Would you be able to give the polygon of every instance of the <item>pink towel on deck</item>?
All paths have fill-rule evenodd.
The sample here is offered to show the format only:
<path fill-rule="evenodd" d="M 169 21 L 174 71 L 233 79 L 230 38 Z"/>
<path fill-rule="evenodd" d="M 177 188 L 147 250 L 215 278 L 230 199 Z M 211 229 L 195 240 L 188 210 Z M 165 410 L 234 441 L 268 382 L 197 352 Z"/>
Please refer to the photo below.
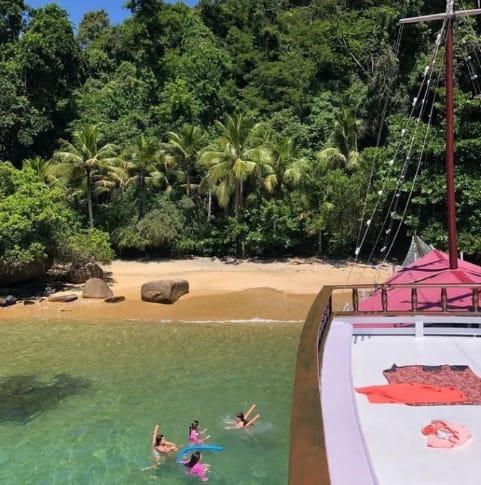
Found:
<path fill-rule="evenodd" d="M 471 438 L 471 432 L 464 426 L 455 424 L 442 420 L 434 420 L 429 424 L 421 429 L 422 434 L 428 437 L 427 444 L 428 447 L 439 448 L 449 448 L 458 447 L 464 444 L 467 440 Z"/>

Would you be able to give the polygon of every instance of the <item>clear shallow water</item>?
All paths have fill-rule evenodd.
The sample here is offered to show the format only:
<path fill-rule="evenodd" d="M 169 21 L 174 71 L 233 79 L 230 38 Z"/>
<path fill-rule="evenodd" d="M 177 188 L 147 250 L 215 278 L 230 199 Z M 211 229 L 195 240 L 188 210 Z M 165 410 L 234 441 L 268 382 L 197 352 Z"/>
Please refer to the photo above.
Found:
<path fill-rule="evenodd" d="M 150 441 L 153 423 L 158 423 L 168 439 L 180 444 L 186 442 L 187 426 L 192 419 L 199 419 L 213 437 L 210 442 L 224 445 L 225 452 L 204 455 L 204 461 L 211 464 L 210 484 L 287 484 L 288 432 L 294 362 L 300 329 L 300 324 L 168 324 L 128 322 L 122 324 L 37 323 L 0 324 L 0 484 L 138 484 L 158 482 L 166 485 L 201 483 L 184 475 L 184 470 L 170 461 L 156 470 L 140 471 L 150 465 Z M 224 430 L 224 419 L 254 401 L 263 417 L 251 434 Z"/>

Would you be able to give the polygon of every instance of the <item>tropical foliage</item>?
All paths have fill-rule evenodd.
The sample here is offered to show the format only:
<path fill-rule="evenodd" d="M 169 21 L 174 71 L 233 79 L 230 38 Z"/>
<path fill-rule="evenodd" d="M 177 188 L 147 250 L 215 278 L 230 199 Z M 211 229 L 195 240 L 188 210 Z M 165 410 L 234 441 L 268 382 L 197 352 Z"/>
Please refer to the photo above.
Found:
<path fill-rule="evenodd" d="M 444 184 L 443 99 L 440 89 L 431 117 L 425 114 L 413 132 L 413 160 L 420 156 L 426 124 L 432 121 L 415 187 L 410 195 L 416 164 L 404 167 L 406 144 L 398 144 L 410 123 L 408 117 L 440 25 L 406 25 L 399 52 L 396 47 L 399 15 L 422 15 L 444 7 L 443 1 L 332 1 L 200 0 L 195 8 L 154 0 L 129 0 L 130 18 L 114 26 L 104 10 L 87 13 L 76 30 L 71 24 L 67 12 L 55 4 L 32 9 L 22 0 L 0 2 L 0 205 L 0 258 L 14 264 L 45 258 L 111 258 L 109 243 L 118 255 L 197 255 L 276 256 L 317 254 L 336 257 L 352 256 L 359 241 L 359 225 L 372 213 L 364 246 L 373 247 L 379 233 L 385 234 L 384 219 L 398 184 L 400 189 L 391 223 L 396 224 L 407 200 L 412 201 L 402 221 L 395 250 L 400 254 L 413 231 L 440 248 L 446 247 Z M 475 60 L 480 41 L 470 25 L 459 21 L 456 35 L 467 43 L 458 43 L 456 106 L 459 247 L 474 259 L 481 256 L 481 196 L 479 154 L 481 150 L 481 102 L 466 65 L 466 52 Z"/>

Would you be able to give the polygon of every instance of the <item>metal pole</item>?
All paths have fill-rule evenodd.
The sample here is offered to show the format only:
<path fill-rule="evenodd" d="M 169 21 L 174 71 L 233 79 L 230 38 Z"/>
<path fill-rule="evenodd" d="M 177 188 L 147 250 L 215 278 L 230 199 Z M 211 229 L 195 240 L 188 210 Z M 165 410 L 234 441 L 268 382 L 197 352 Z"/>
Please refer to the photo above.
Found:
<path fill-rule="evenodd" d="M 453 98 L 454 86 L 453 63 L 453 20 L 452 18 L 448 20 L 446 39 L 446 71 L 445 75 L 446 79 L 446 174 L 447 196 L 448 233 L 449 251 L 449 263 L 451 269 L 457 269 L 458 265 L 457 250 L 456 210 L 455 193 L 454 154 L 454 105 Z"/>

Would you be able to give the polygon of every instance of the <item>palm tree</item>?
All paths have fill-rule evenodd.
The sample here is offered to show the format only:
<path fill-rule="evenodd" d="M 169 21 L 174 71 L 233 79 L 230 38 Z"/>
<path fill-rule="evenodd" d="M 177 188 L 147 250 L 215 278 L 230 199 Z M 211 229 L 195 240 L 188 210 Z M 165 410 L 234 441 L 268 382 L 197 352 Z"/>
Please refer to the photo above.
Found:
<path fill-rule="evenodd" d="M 191 174 L 196 165 L 200 150 L 202 147 L 202 130 L 197 126 L 189 124 L 184 124 L 179 132 L 167 132 L 168 139 L 167 148 L 175 158 L 177 165 L 186 173 L 186 192 L 188 197 L 190 196 L 191 184 Z"/>
<path fill-rule="evenodd" d="M 172 163 L 172 159 L 163 152 L 160 144 L 157 139 L 141 135 L 131 147 L 127 148 L 122 156 L 127 170 L 130 176 L 127 182 L 135 182 L 138 186 L 140 195 L 139 202 L 139 217 L 143 217 L 145 214 L 147 185 L 168 186 L 168 181 L 166 173 L 168 168 Z"/>
<path fill-rule="evenodd" d="M 85 179 L 87 198 L 88 214 L 89 226 L 94 227 L 92 195 L 94 190 L 94 180 L 101 170 L 111 166 L 115 166 L 118 162 L 118 148 L 113 144 L 106 144 L 101 146 L 101 134 L 96 126 L 87 124 L 74 131 L 71 142 L 61 140 L 61 148 L 54 154 L 54 158 L 58 160 L 64 168 L 68 169 L 70 178 L 81 177 Z"/>
<path fill-rule="evenodd" d="M 228 207 L 233 194 L 235 194 L 234 209 L 237 218 L 243 204 L 244 192 L 244 184 L 248 177 L 252 175 L 259 177 L 268 169 L 271 161 L 270 152 L 263 146 L 251 147 L 248 141 L 250 127 L 241 114 L 228 116 L 225 123 L 216 122 L 222 136 L 210 147 L 205 150 L 201 157 L 202 162 L 208 167 L 208 178 L 214 189 L 219 205 L 224 208 Z"/>
<path fill-rule="evenodd" d="M 337 114 L 335 118 L 332 132 L 327 147 L 319 152 L 318 157 L 325 167 L 342 168 L 348 171 L 352 171 L 357 167 L 359 160 L 358 143 L 358 139 L 363 130 L 361 121 L 356 119 L 352 113 L 347 109 L 343 107 Z"/>
<path fill-rule="evenodd" d="M 57 172 L 55 163 L 51 160 L 46 160 L 39 156 L 34 157 L 23 160 L 22 169 L 29 169 L 33 171 L 41 181 L 47 185 L 52 185 L 58 182 Z"/>
<path fill-rule="evenodd" d="M 284 138 L 275 142 L 271 141 L 267 143 L 272 153 L 272 164 L 271 162 L 272 171 L 266 177 L 264 181 L 264 186 L 269 193 L 280 192 L 284 189 L 297 185 L 301 179 L 302 175 L 306 172 L 308 163 L 306 159 L 301 157 L 297 151 L 291 138 Z"/>

